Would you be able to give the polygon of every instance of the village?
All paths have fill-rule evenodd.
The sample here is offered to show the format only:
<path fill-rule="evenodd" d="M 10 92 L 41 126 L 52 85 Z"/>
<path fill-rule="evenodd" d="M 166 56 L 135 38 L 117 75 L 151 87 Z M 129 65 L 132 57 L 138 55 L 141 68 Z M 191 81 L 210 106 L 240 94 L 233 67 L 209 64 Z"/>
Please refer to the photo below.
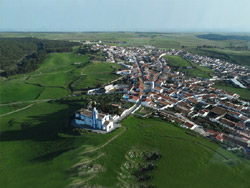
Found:
<path fill-rule="evenodd" d="M 109 118 L 109 115 L 102 115 L 103 119 L 100 119 L 96 110 L 86 112 L 86 109 L 76 112 L 76 120 L 80 126 L 87 123 L 83 120 L 85 115 L 88 114 L 89 119 L 87 124 L 91 126 L 95 129 L 98 129 L 97 120 L 101 121 L 99 128 L 108 132 L 114 129 L 117 123 L 142 107 L 148 108 L 153 110 L 156 117 L 159 117 L 168 121 L 174 122 L 180 126 L 193 131 L 205 137 L 207 137 L 217 142 L 228 143 L 228 148 L 239 148 L 250 153 L 250 103 L 242 100 L 238 94 L 230 93 L 214 87 L 215 81 L 222 80 L 229 80 L 235 85 L 241 88 L 250 88 L 250 68 L 200 55 L 194 55 L 188 52 L 173 49 L 169 50 L 157 49 L 153 46 L 135 47 L 121 47 L 104 45 L 100 42 L 90 46 L 92 52 L 101 52 L 106 54 L 106 61 L 119 64 L 124 68 L 115 73 L 129 80 L 131 84 L 111 84 L 101 88 L 92 89 L 88 91 L 88 95 L 96 95 L 114 93 L 123 93 L 122 100 L 135 104 L 122 113 Z M 179 56 L 200 66 L 204 66 L 214 70 L 215 74 L 212 78 L 187 77 L 183 72 L 173 69 L 168 63 L 166 55 Z"/>

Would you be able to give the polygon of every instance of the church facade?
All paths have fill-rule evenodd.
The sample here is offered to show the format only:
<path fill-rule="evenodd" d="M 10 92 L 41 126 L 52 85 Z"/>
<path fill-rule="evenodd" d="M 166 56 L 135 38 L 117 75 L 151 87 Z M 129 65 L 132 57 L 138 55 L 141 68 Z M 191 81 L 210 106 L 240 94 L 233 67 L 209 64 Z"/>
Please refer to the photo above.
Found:
<path fill-rule="evenodd" d="M 86 128 L 91 127 L 92 129 L 96 129 L 101 130 L 108 132 L 112 130 L 114 127 L 113 120 L 112 122 L 111 117 L 112 116 L 99 113 L 98 112 L 96 108 L 92 108 L 94 109 L 92 111 L 88 109 L 81 109 L 76 112 L 75 113 L 75 117 L 74 122 L 75 126 L 82 128 Z"/>

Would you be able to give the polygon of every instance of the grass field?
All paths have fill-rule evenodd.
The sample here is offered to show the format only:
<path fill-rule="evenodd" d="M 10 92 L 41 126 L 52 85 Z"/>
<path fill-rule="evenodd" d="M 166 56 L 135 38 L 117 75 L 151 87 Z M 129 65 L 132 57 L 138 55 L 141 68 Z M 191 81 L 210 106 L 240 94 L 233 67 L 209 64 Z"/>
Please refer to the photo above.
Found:
<path fill-rule="evenodd" d="M 115 72 L 113 71 L 121 68 L 120 65 L 112 63 L 105 63 L 97 62 L 93 62 L 84 69 L 84 71 L 82 71 L 82 76 L 78 79 L 72 84 L 73 88 L 77 90 L 80 89 L 91 87 L 91 88 L 99 86 L 103 84 L 119 78 L 119 76 L 111 73 Z"/>
<path fill-rule="evenodd" d="M 242 99 L 250 101 L 250 91 L 248 89 L 236 88 L 235 87 L 226 85 L 221 83 L 218 83 L 214 85 L 214 87 L 225 90 L 226 91 L 230 93 L 234 93 L 239 94 Z"/>
<path fill-rule="evenodd" d="M 167 61 L 171 66 L 182 67 L 186 67 L 191 66 L 189 62 L 178 56 L 165 56 L 165 57 Z"/>
<path fill-rule="evenodd" d="M 83 56 L 77 55 L 73 53 L 56 53 L 49 56 L 41 66 L 39 69 L 35 71 L 27 81 L 27 82 L 35 84 L 40 84 L 46 86 L 55 86 L 60 87 L 67 88 L 70 82 L 79 76 L 79 74 L 74 74 L 76 70 L 76 69 L 80 69 L 84 67 L 89 59 L 89 57 L 87 56 Z M 80 63 L 80 65 L 74 65 L 74 63 Z"/>
<path fill-rule="evenodd" d="M 224 49 L 216 49 L 218 48 L 209 49 L 203 48 L 205 49 L 190 49 L 188 50 L 194 54 L 198 54 L 211 57 L 213 58 L 217 58 L 233 63 L 241 65 L 246 65 L 250 66 L 250 52 L 248 51 L 243 51 L 237 50 L 239 51 Z"/>
<path fill-rule="evenodd" d="M 13 102 L 20 101 L 34 100 L 39 94 L 42 90 L 43 89 L 37 86 L 31 85 L 24 83 L 23 79 L 12 79 L 14 80 L 5 81 L 0 83 L 1 84 L 0 88 L 0 99 L 1 103 Z"/>
<path fill-rule="evenodd" d="M 210 75 L 214 73 L 214 71 L 208 68 L 203 66 L 199 66 L 198 64 L 191 62 L 188 61 L 178 56 L 168 56 L 170 55 L 166 56 L 165 57 L 170 66 L 176 67 L 177 68 L 181 71 L 185 73 L 189 76 L 193 77 L 210 78 Z"/>
<path fill-rule="evenodd" d="M 48 103 L 38 104 L 24 111 L 1 118 L 1 161 L 0 165 L 1 171 L 0 181 L 2 186 L 6 188 L 41 187 L 51 188 L 60 187 L 65 187 L 73 182 L 85 180 L 84 185 L 98 185 L 104 187 L 118 187 L 119 180 L 118 175 L 124 162 L 127 160 L 125 156 L 130 150 L 136 148 L 154 150 L 158 150 L 162 157 L 156 163 L 157 169 L 150 174 L 154 178 L 145 184 L 152 184 L 159 187 L 247 187 L 249 183 L 250 168 L 248 163 L 238 158 L 231 153 L 223 149 L 218 145 L 206 139 L 199 136 L 192 136 L 185 133 L 186 130 L 156 119 L 143 119 L 131 117 L 124 121 L 123 124 L 128 129 L 115 140 L 104 147 L 99 149 L 98 148 L 111 138 L 121 133 L 122 129 L 117 130 L 111 134 L 103 135 L 87 133 L 78 136 L 68 131 L 65 127 L 69 120 L 69 116 L 82 105 L 78 104 L 65 104 L 52 102 L 54 103 Z M 101 170 L 88 174 L 75 175 L 75 172 L 70 169 L 81 161 L 87 161 L 91 159 L 88 166 L 98 165 L 102 167 Z M 93 178 L 88 181 L 86 180 L 94 174 Z M 86 151 L 90 151 L 96 148 L 98 149 L 82 154 Z"/>
<path fill-rule="evenodd" d="M 4 114 L 14 111 L 18 109 L 23 108 L 31 104 L 28 102 L 22 102 L 24 103 L 15 104 L 4 106 L 0 106 L 0 115 L 3 114 Z"/>
<path fill-rule="evenodd" d="M 38 98 L 39 99 L 54 99 L 63 97 L 69 95 L 69 91 L 66 89 L 58 88 L 48 87 L 44 89 L 44 90 Z"/>
<path fill-rule="evenodd" d="M 56 54 L 51 54 L 39 68 L 39 69 L 31 73 L 22 75 L 16 75 L 11 77 L 7 80 L 1 81 L 0 97 L 1 103 L 5 103 L 21 101 L 26 101 L 38 99 L 44 99 L 47 97 L 50 99 L 58 98 L 66 96 L 69 94 L 69 90 L 68 86 L 75 78 L 80 77 L 76 70 L 80 70 L 78 72 L 80 72 L 86 64 L 90 57 L 86 56 L 77 55 L 73 53 L 54 53 Z M 74 62 L 81 62 L 81 65 L 74 65 Z"/>
<path fill-rule="evenodd" d="M 27 32 L 13 33 L 0 33 L 1 37 L 35 37 L 43 39 L 64 40 L 88 40 L 90 41 L 95 40 L 112 41 L 110 42 L 117 41 L 122 41 L 126 43 L 120 45 L 125 45 L 129 46 L 134 45 L 154 45 L 158 47 L 165 48 L 181 48 L 181 46 L 186 46 L 189 48 L 191 48 L 199 46 L 208 45 L 220 47 L 224 47 L 232 45 L 238 45 L 243 46 L 245 45 L 250 47 L 250 41 L 234 40 L 222 40 L 220 41 L 203 39 L 196 36 L 202 34 L 207 34 L 205 33 L 161 33 L 157 32 L 153 33 L 137 32 L 139 33 L 125 32 L 88 32 L 90 33 L 84 32 L 77 32 L 73 33 L 67 32 L 63 33 L 42 33 L 36 32 L 31 33 Z M 241 33 L 237 35 L 242 35 Z"/>
<path fill-rule="evenodd" d="M 1 86 L 0 93 L 0 99 L 1 103 L 6 103 L 22 101 L 27 101 L 39 99 L 55 99 L 70 95 L 71 89 L 77 90 L 89 87 L 93 87 L 112 81 L 120 76 L 111 73 L 115 70 L 120 68 L 120 65 L 112 63 L 89 62 L 89 56 L 84 56 L 73 53 L 55 53 L 50 55 L 40 67 L 35 71 L 28 74 L 19 75 L 15 75 L 11 77 L 7 80 L 0 81 Z M 6 107 L 6 110 L 1 111 L 9 111 Z"/>
<path fill-rule="evenodd" d="M 220 148 L 220 146 L 199 136 L 191 136 L 185 133 L 184 129 L 176 127 L 169 123 L 153 119 L 142 119 L 130 117 L 122 123 L 127 127 L 127 131 L 120 136 L 116 141 L 111 143 L 101 151 L 98 153 L 104 152 L 105 155 L 93 163 L 104 165 L 105 171 L 101 172 L 95 177 L 89 181 L 89 185 L 100 185 L 106 187 L 115 187 L 119 182 L 118 177 L 122 165 L 126 160 L 125 156 L 130 150 L 135 148 L 156 150 L 159 151 L 162 157 L 157 163 L 157 169 L 152 173 L 153 179 L 146 184 L 152 184 L 158 187 L 232 187 L 247 187 L 250 182 L 248 178 L 250 174 L 250 167 L 248 163 L 242 161 L 231 153 Z"/>
<path fill-rule="evenodd" d="M 1 118 L 1 135 L 0 139 L 1 149 L 0 177 L 1 187 L 9 188 L 40 187 L 52 188 L 59 187 L 64 187 L 71 182 L 67 170 L 79 160 L 78 153 L 89 147 L 94 147 L 104 142 L 119 132 L 119 130 L 113 133 L 107 135 L 87 134 L 80 136 L 74 136 L 74 134 L 68 134 L 65 125 L 68 125 L 69 121 L 69 117 L 73 112 L 81 107 L 79 104 L 42 103 L 44 104 L 38 104 L 24 111 L 9 115 Z"/>

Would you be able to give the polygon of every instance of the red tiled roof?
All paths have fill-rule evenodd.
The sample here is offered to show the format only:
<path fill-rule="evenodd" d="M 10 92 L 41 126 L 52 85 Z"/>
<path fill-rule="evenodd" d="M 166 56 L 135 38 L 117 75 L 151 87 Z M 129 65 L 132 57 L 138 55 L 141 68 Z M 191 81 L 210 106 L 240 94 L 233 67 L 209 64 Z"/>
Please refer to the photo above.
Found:
<path fill-rule="evenodd" d="M 207 129 L 206 132 L 211 133 L 209 134 L 216 135 L 220 133 L 213 130 Z"/>
<path fill-rule="evenodd" d="M 239 121 L 235 126 L 239 128 L 246 129 L 246 128 L 245 124 L 241 121 Z"/>
<path fill-rule="evenodd" d="M 194 125 L 188 122 L 186 122 L 185 125 L 190 128 L 192 128 Z"/>
<path fill-rule="evenodd" d="M 217 140 L 222 141 L 223 141 L 223 137 L 222 134 L 218 134 L 216 137 Z"/>

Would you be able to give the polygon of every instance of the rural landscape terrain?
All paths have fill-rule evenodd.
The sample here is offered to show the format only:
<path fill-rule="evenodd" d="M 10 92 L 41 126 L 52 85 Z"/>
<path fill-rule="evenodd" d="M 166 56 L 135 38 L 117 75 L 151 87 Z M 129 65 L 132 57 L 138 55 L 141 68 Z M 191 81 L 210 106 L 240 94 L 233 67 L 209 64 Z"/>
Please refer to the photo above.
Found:
<path fill-rule="evenodd" d="M 114 32 L 57 32 L 0 32 L 0 187 L 7 188 L 40 187 L 52 188 L 63 187 L 78 188 L 121 187 L 128 188 L 209 187 L 246 188 L 250 186 L 250 48 L 250 35 L 243 33 L 180 33 Z M 100 134 L 73 125 L 75 112 L 80 109 L 90 109 L 94 108 L 103 113 L 120 117 L 113 123 L 117 127 L 106 134 Z"/>

